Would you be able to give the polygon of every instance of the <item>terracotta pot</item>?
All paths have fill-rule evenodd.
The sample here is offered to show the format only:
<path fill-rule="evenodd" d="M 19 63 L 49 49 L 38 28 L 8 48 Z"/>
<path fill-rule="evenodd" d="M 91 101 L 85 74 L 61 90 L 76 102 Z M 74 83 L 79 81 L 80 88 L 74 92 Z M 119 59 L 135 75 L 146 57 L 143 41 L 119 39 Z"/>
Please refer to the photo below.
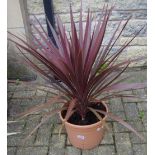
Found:
<path fill-rule="evenodd" d="M 68 122 L 65 122 L 65 126 L 68 136 L 70 143 L 74 146 L 81 149 L 91 149 L 99 145 L 102 140 L 104 135 L 104 131 L 106 119 L 107 118 L 106 115 L 103 119 L 103 123 L 104 121 L 103 125 L 100 120 L 99 122 L 89 125 L 87 125 L 81 126 L 72 124 Z M 108 108 L 106 104 L 104 103 L 103 103 L 106 108 L 107 113 L 108 112 Z M 64 120 L 60 113 L 60 117 L 63 122 Z"/>

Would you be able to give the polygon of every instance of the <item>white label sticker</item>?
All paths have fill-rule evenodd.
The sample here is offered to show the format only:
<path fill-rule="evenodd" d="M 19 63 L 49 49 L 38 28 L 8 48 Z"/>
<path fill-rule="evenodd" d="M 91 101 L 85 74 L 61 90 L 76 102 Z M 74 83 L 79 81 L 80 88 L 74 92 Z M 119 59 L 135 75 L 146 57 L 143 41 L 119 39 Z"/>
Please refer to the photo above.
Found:
<path fill-rule="evenodd" d="M 78 138 L 82 140 L 84 140 L 86 138 L 82 135 L 77 135 L 77 139 Z"/>
<path fill-rule="evenodd" d="M 97 128 L 97 131 L 100 131 L 101 129 L 102 128 Z"/>

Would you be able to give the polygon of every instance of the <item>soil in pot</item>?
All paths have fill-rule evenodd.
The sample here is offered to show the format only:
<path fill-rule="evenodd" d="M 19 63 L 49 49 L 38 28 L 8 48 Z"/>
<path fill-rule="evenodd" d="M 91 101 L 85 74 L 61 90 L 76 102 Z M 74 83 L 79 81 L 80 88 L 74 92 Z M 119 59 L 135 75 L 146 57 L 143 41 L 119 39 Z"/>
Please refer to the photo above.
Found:
<path fill-rule="evenodd" d="M 84 125 L 90 125 L 95 123 L 99 121 L 99 119 L 90 111 L 89 110 L 86 114 L 86 116 L 84 120 L 81 119 L 81 117 L 78 112 L 74 112 L 67 122 L 71 123 L 71 124 L 83 126 Z M 106 107 L 101 103 L 99 103 L 95 104 L 97 103 L 91 103 L 91 106 L 88 106 L 95 109 L 102 110 L 106 111 Z M 66 110 L 64 110 L 63 112 L 62 110 L 62 114 L 61 112 L 63 118 L 64 118 L 66 114 Z M 103 118 L 106 117 L 102 114 L 99 115 Z"/>

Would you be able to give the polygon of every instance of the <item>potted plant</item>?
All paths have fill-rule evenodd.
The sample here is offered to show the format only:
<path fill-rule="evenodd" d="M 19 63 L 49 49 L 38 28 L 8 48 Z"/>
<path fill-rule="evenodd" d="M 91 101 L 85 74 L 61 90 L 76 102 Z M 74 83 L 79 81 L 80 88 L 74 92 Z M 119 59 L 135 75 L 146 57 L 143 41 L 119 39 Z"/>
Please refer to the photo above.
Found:
<path fill-rule="evenodd" d="M 33 41 L 29 44 L 20 37 L 11 33 L 10 34 L 9 40 L 15 43 L 17 47 L 22 54 L 29 65 L 30 65 L 48 80 L 51 85 L 60 92 L 59 94 L 55 92 L 55 96 L 47 101 L 47 103 L 37 105 L 19 115 L 24 117 L 35 112 L 40 111 L 47 108 L 48 110 L 54 104 L 61 103 L 62 107 L 44 113 L 43 119 L 29 135 L 28 137 L 34 133 L 40 126 L 54 115 L 59 113 L 62 123 L 65 127 L 70 141 L 74 146 L 83 149 L 90 149 L 98 145 L 104 136 L 104 130 L 107 117 L 108 117 L 117 121 L 132 131 L 138 136 L 142 138 L 137 131 L 121 119 L 109 112 L 106 102 L 111 98 L 120 97 L 135 97 L 132 95 L 123 95 L 121 92 L 125 90 L 142 88 L 147 84 L 143 83 L 133 83 L 128 84 L 124 82 L 128 77 L 121 77 L 122 74 L 132 62 L 142 60 L 143 58 L 130 59 L 122 61 L 117 61 L 122 52 L 141 31 L 143 28 L 138 31 L 131 39 L 127 41 L 114 53 L 110 53 L 115 44 L 120 37 L 130 18 L 124 23 L 121 20 L 112 35 L 107 45 L 102 47 L 102 41 L 105 37 L 106 27 L 113 9 L 113 6 L 108 10 L 108 5 L 103 7 L 102 14 L 100 18 L 93 28 L 92 32 L 92 13 L 88 10 L 85 29 L 83 28 L 82 15 L 82 7 L 81 5 L 79 20 L 79 30 L 78 32 L 73 17 L 72 8 L 70 7 L 71 34 L 67 35 L 65 28 L 58 15 L 56 18 L 58 31 L 58 35 L 49 23 L 52 32 L 56 43 L 56 47 L 49 38 L 46 32 L 36 17 L 35 18 L 40 26 L 40 28 L 36 27 L 32 22 L 33 27 L 39 35 L 40 39 L 37 39 L 35 35 L 32 34 Z M 47 68 L 46 71 L 25 55 L 24 50 L 33 56 Z M 58 78 L 60 81 L 55 80 L 54 76 Z M 103 97 L 100 97 L 101 93 Z"/>

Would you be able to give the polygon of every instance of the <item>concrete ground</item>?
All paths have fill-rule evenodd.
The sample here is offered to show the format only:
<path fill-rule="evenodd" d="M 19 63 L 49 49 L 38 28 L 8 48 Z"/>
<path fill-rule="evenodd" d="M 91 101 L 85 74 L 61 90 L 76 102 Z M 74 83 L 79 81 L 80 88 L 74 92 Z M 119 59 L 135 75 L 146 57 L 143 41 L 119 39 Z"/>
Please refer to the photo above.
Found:
<path fill-rule="evenodd" d="M 140 139 L 127 129 L 121 125 L 114 121 L 109 119 L 107 123 L 109 127 L 109 131 L 108 131 L 100 145 L 96 148 L 92 150 L 83 151 L 74 147 L 69 143 L 65 130 L 63 130 L 59 141 L 58 132 L 60 126 L 60 122 L 57 116 L 53 118 L 46 123 L 37 130 L 27 142 L 26 142 L 23 147 L 22 142 L 23 140 L 30 131 L 40 122 L 41 118 L 41 113 L 37 113 L 30 115 L 23 119 L 19 121 L 15 121 L 13 116 L 25 110 L 34 105 L 45 102 L 51 95 L 47 89 L 45 91 L 43 86 L 35 85 L 30 83 L 24 84 L 18 84 L 9 83 L 8 86 L 8 133 L 13 134 L 8 136 L 8 142 L 7 140 L 8 150 L 8 155 L 147 155 L 146 135 L 147 137 L 147 115 L 146 88 L 142 89 L 126 91 L 123 93 L 130 94 L 136 94 L 145 98 L 143 99 L 124 99 L 120 98 L 112 100 L 110 100 L 109 105 L 110 111 L 119 116 L 125 120 L 130 124 L 145 137 L 145 141 L 141 141 Z M 137 69 L 139 70 L 129 71 L 126 74 L 132 75 L 129 82 L 133 81 L 137 82 L 141 82 L 146 81 L 146 69 Z"/>

